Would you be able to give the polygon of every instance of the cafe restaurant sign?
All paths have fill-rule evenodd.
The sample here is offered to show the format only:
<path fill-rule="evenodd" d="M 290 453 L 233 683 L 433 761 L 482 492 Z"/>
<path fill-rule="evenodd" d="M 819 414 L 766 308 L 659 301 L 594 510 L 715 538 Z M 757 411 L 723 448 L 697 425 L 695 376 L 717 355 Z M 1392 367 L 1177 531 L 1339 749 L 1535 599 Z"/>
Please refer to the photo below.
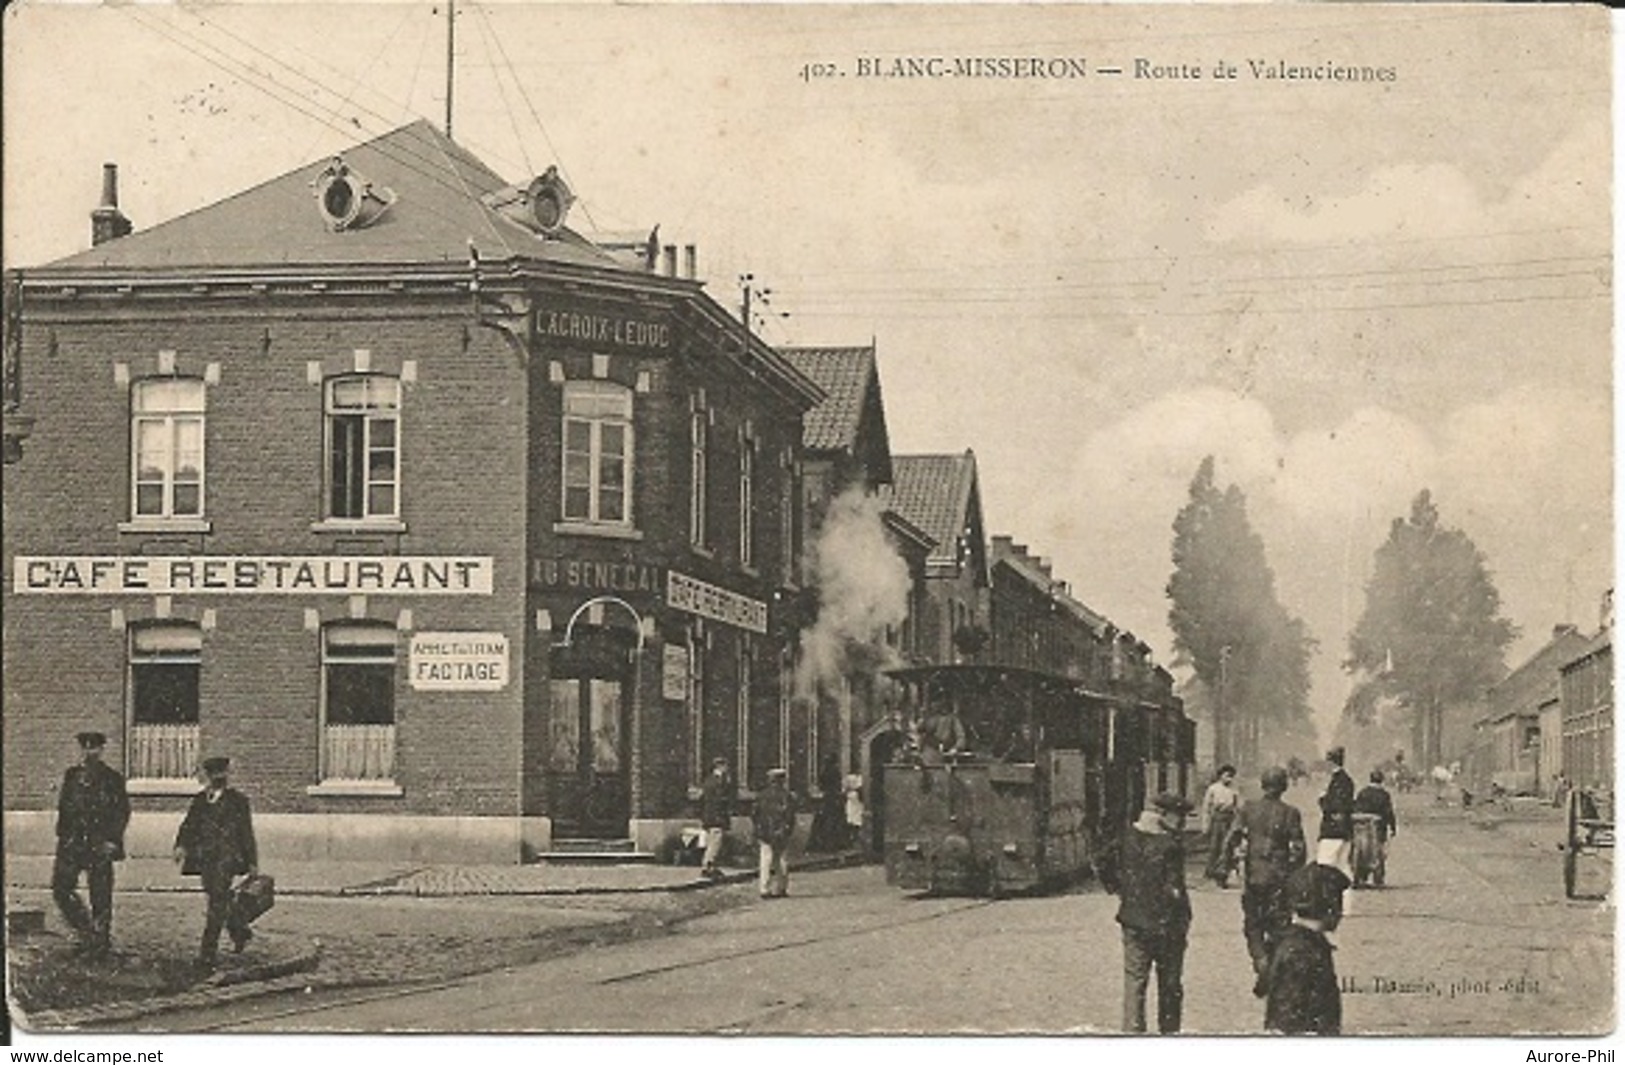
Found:
<path fill-rule="evenodd" d="M 767 633 L 767 608 L 765 603 L 721 588 L 671 569 L 667 576 L 666 601 L 669 606 L 712 620 L 757 633 Z"/>
<path fill-rule="evenodd" d="M 491 595 L 494 564 L 491 556 L 206 556 L 19 556 L 14 561 L 13 590 L 16 594 L 87 595 L 255 595 L 286 594 Z"/>
<path fill-rule="evenodd" d="M 473 632 L 420 632 L 413 634 L 410 645 L 410 681 L 414 690 L 461 691 L 496 691 L 505 688 L 508 676 L 509 642 L 506 634 Z"/>

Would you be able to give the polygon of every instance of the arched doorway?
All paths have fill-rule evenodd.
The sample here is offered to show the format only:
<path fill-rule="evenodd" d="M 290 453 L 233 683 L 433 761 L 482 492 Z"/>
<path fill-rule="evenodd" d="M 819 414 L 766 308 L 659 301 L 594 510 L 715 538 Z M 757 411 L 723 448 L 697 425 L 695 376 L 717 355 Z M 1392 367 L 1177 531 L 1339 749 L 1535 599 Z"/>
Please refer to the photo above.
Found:
<path fill-rule="evenodd" d="M 863 840 L 864 848 L 871 857 L 883 856 L 885 847 L 884 831 L 885 813 L 884 768 L 907 743 L 907 733 L 895 722 L 883 719 L 864 733 L 861 747 L 866 829 Z"/>

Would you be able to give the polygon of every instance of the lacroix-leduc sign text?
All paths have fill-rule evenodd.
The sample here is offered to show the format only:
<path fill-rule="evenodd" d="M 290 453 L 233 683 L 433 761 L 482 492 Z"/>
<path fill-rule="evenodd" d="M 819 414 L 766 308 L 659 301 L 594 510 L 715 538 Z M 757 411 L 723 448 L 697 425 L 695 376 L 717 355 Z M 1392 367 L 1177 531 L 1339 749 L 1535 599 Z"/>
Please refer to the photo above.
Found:
<path fill-rule="evenodd" d="M 491 595 L 494 564 L 492 557 L 456 556 L 19 556 L 14 561 L 13 590 L 16 594 L 163 595 L 338 594 L 419 595 Z"/>
<path fill-rule="evenodd" d="M 474 632 L 420 632 L 412 636 L 409 657 L 410 683 L 414 690 L 468 691 L 496 691 L 506 687 L 508 675 L 509 640 L 505 634 Z"/>

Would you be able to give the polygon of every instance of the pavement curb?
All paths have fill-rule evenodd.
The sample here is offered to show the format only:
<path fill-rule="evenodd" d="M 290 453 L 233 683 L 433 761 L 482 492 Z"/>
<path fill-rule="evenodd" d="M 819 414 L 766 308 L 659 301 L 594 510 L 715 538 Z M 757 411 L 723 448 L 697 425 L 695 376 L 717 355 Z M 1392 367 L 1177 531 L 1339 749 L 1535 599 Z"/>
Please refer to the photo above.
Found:
<path fill-rule="evenodd" d="M 318 968 L 322 951 L 317 945 L 307 952 L 294 957 L 220 974 L 220 979 L 171 995 L 98 1004 L 93 1006 L 26 1012 L 12 1004 L 13 1015 L 21 1029 L 45 1033 L 132 1020 L 182 1009 L 207 1007 L 288 990 L 298 990 L 306 986 L 305 974 Z"/>

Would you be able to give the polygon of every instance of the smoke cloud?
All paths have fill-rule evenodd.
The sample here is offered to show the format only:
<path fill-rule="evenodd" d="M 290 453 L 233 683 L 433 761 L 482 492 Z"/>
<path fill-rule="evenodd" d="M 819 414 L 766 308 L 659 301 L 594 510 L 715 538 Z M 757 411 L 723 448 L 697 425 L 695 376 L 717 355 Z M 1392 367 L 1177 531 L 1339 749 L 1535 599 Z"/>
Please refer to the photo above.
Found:
<path fill-rule="evenodd" d="M 819 592 L 819 610 L 815 623 L 803 632 L 796 680 L 797 694 L 809 698 L 826 686 L 833 687 L 851 672 L 873 672 L 898 663 L 885 638 L 888 627 L 899 626 L 906 617 L 911 581 L 907 566 L 894 548 L 885 531 L 878 502 L 860 488 L 853 487 L 832 501 L 813 551 L 814 572 Z"/>

